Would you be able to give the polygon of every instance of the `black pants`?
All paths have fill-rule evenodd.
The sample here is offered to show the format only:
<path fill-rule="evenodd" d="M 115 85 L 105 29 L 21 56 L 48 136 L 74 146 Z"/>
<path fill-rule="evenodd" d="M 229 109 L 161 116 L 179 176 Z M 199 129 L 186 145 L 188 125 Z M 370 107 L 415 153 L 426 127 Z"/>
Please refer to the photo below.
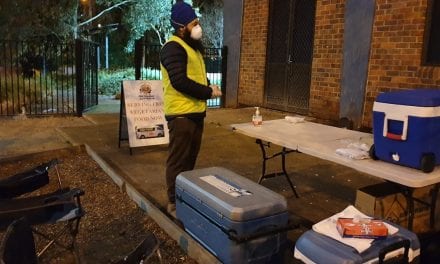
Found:
<path fill-rule="evenodd" d="M 178 174 L 184 171 L 191 170 L 194 168 L 200 148 L 204 124 L 204 119 L 202 118 L 194 120 L 188 118 L 181 117 L 168 121 L 170 140 L 168 150 L 168 157 L 166 165 L 166 178 L 168 199 L 170 203 L 175 203 L 175 181 Z"/>

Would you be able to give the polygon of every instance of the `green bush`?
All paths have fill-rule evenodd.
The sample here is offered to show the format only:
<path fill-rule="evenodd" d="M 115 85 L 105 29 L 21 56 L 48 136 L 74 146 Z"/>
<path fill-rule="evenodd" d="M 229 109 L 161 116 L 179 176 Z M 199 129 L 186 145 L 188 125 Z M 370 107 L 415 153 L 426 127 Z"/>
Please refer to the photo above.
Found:
<path fill-rule="evenodd" d="M 135 72 L 134 68 L 123 68 L 125 69 L 101 70 L 99 71 L 98 78 L 99 88 L 98 86 L 99 94 L 108 95 L 115 95 L 120 93 L 121 81 L 124 80 L 135 80 Z M 160 70 L 156 69 L 151 69 L 143 69 L 142 75 L 143 79 L 150 80 L 157 80 L 161 79 Z"/>
<path fill-rule="evenodd" d="M 53 96 L 50 77 L 41 80 L 40 75 L 38 71 L 35 76 L 31 78 L 25 78 L 15 73 L 5 72 L 1 72 L 3 78 L 0 79 L 0 104 L 2 112 L 11 113 L 17 113 L 21 112 L 21 108 L 24 107 L 28 109 L 32 107 L 36 104 L 42 104 L 42 93 L 48 93 L 48 96 Z"/>
<path fill-rule="evenodd" d="M 124 68 L 126 69 L 106 70 L 100 70 L 98 74 L 98 84 L 99 82 L 98 90 L 99 94 L 106 95 L 114 95 L 120 93 L 121 84 L 122 80 L 135 80 L 135 73 L 134 68 Z"/>

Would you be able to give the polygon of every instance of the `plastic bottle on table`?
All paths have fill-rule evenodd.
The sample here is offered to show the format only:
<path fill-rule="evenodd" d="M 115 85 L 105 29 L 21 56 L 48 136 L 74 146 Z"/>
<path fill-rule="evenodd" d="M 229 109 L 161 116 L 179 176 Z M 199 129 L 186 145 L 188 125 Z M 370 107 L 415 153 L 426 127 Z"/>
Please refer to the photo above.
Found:
<path fill-rule="evenodd" d="M 252 117 L 252 123 L 255 125 L 253 126 L 258 126 L 262 125 L 262 115 L 260 113 L 259 107 L 255 107 L 256 110 L 253 116 Z"/>

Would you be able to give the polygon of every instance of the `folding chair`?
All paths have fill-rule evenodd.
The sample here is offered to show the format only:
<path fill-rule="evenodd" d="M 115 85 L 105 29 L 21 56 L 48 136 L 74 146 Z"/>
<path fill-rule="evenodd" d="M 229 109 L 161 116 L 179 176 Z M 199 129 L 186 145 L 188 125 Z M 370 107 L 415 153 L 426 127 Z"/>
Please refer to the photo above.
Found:
<path fill-rule="evenodd" d="M 146 238 L 131 252 L 121 259 L 112 264 L 133 264 L 146 263 L 146 261 L 156 253 L 159 259 L 160 263 L 162 263 L 162 258 L 159 247 L 160 243 L 154 234 L 148 231 Z"/>
<path fill-rule="evenodd" d="M 59 174 L 56 166 L 59 161 L 55 159 L 29 170 L 4 179 L 0 180 L 0 229 L 4 229 L 15 220 L 24 217 L 32 225 L 63 223 L 64 227 L 52 236 L 47 235 L 33 227 L 32 231 L 49 241 L 37 254 L 39 258 L 51 245 L 56 244 L 64 248 L 71 250 L 77 258 L 75 243 L 76 236 L 78 232 L 80 220 L 85 213 L 81 205 L 80 197 L 85 193 L 80 189 L 76 188 L 72 189 L 68 188 L 62 188 Z M 41 195 L 22 197 L 16 197 L 36 190 L 49 183 L 48 170 L 54 167 L 56 168 L 58 180 L 59 189 L 53 192 Z M 70 245 L 64 245 L 57 240 L 68 231 L 71 237 Z"/>
<path fill-rule="evenodd" d="M 20 218 L 20 219 L 13 221 L 7 230 L 0 245 L 0 264 L 36 264 L 38 260 L 32 230 L 28 222 L 25 218 Z M 159 242 L 153 233 L 148 232 L 146 238 L 132 251 L 120 260 L 113 263 L 118 264 L 135 264 L 144 263 L 156 252 L 162 264 L 162 259 L 159 248 Z"/>
<path fill-rule="evenodd" d="M 0 180 L 0 199 L 10 199 L 15 198 L 23 194 L 31 192 L 40 188 L 48 184 L 49 182 L 49 176 L 48 171 L 53 167 L 55 167 L 59 181 L 60 189 L 61 187 L 61 183 L 58 171 L 56 165 L 58 164 L 58 160 L 55 159 L 40 165 L 31 169 Z"/>
<path fill-rule="evenodd" d="M 8 228 L 6 232 L 0 245 L 0 264 L 37 264 L 37 258 L 32 230 L 27 222 L 24 218 L 20 218 L 22 219 L 15 220 Z"/>

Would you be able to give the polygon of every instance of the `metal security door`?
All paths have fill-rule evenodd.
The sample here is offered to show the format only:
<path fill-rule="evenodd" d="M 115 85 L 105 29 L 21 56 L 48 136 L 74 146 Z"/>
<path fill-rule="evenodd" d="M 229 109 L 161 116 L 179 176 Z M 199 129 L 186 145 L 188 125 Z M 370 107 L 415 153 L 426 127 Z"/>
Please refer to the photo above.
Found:
<path fill-rule="evenodd" d="M 270 5 L 270 21 L 268 41 L 268 48 L 265 97 L 265 105 L 270 108 L 303 114 L 307 114 L 309 105 L 311 70 L 313 50 L 314 30 L 316 1 L 312 0 L 299 0 L 281 1 L 271 0 Z"/>

